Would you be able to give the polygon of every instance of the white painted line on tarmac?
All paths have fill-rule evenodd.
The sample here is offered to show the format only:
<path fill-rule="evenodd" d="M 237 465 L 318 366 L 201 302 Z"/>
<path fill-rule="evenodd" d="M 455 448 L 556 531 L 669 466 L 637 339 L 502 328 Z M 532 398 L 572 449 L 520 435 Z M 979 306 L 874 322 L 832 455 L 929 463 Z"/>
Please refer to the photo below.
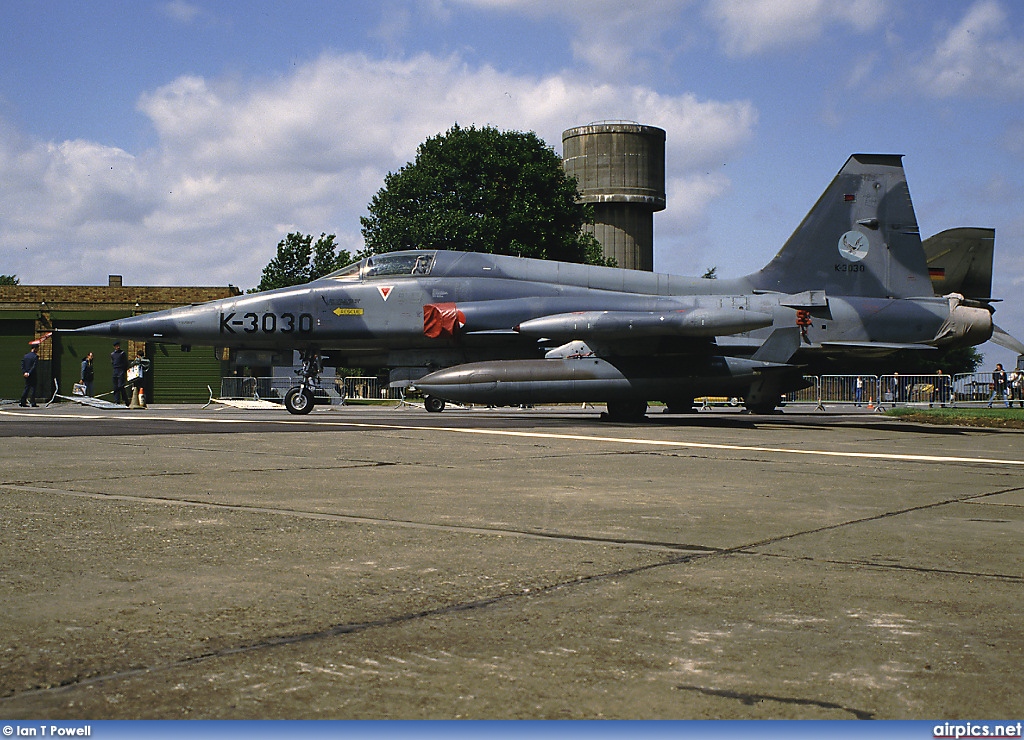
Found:
<path fill-rule="evenodd" d="M 529 438 L 625 444 L 644 446 L 652 446 L 730 451 L 763 452 L 778 454 L 811 455 L 832 457 L 931 463 L 980 463 L 1016 466 L 1024 466 L 1024 460 L 1009 460 L 1005 459 L 862 452 L 738 445 L 672 440 L 660 440 L 537 432 L 467 428 L 426 427 L 400 425 L 331 422 L 332 425 L 403 430 L 424 430 L 457 433 Z M 293 423 L 286 421 L 278 423 Z"/>
<path fill-rule="evenodd" d="M 645 439 L 639 438 L 475 428 L 458 428 L 323 420 L 317 419 L 273 419 L 269 420 L 167 416 L 145 416 L 134 413 L 129 416 L 110 417 L 87 414 L 47 414 L 46 418 L 139 420 L 218 424 L 250 424 L 306 426 L 312 423 L 321 426 L 376 430 L 423 431 L 535 439 L 542 439 L 671 448 L 750 452 L 903 462 L 950 464 L 985 464 L 1024 468 L 1024 460 L 992 458 L 808 449 L 697 442 L 682 440 Z M 0 411 L 0 414 L 33 416 L 31 413 Z"/>

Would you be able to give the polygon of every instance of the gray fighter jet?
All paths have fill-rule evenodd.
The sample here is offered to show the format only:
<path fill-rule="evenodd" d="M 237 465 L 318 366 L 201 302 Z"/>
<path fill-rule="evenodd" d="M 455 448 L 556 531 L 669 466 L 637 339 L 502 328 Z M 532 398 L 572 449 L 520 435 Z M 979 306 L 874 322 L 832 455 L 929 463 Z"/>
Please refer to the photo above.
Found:
<path fill-rule="evenodd" d="M 879 355 L 905 349 L 928 349 L 981 344 L 993 334 L 992 309 L 988 302 L 934 294 L 900 155 L 852 155 L 778 254 L 762 270 L 737 279 L 706 279 L 485 254 L 444 251 L 406 251 L 375 255 L 307 284 L 111 321 L 77 331 L 155 342 L 238 348 L 302 351 L 304 361 L 302 379 L 284 399 L 290 413 L 309 412 L 322 363 L 353 367 L 389 367 L 392 385 L 412 384 L 425 393 L 427 410 L 441 411 L 445 401 L 502 404 L 550 402 L 605 402 L 613 419 L 642 418 L 650 400 L 664 401 L 671 410 L 690 410 L 695 396 L 740 396 L 752 412 L 772 411 L 784 394 L 805 386 L 798 362 L 813 353 Z"/>

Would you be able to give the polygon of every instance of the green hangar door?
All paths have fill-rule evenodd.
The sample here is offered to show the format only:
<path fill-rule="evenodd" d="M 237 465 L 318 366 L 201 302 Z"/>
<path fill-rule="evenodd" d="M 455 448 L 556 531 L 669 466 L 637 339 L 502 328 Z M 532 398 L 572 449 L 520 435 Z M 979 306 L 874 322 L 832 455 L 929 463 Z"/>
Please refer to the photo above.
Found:
<path fill-rule="evenodd" d="M 0 357 L 4 358 L 3 371 L 0 375 L 0 399 L 19 399 L 24 389 L 24 380 L 20 371 L 21 359 L 29 350 L 28 342 L 34 338 L 34 319 L 0 321 Z M 37 378 L 37 400 L 45 395 L 47 400 L 53 389 L 44 388 Z"/>
<path fill-rule="evenodd" d="M 219 396 L 222 373 L 222 362 L 215 356 L 213 347 L 198 347 L 186 352 L 176 345 L 158 344 L 148 344 L 147 355 L 152 361 L 150 376 L 145 385 L 150 389 L 151 395 L 146 402 L 163 403 L 206 403 L 209 399 L 208 385 L 212 390 L 215 396 Z"/>
<path fill-rule="evenodd" d="M 59 394 L 64 395 L 73 395 L 73 387 L 81 378 L 81 364 L 88 352 L 93 351 L 94 386 L 93 391 L 95 396 L 106 395 L 108 401 L 112 387 L 112 374 L 109 356 L 112 349 L 112 343 L 105 338 L 55 333 L 52 338 L 54 363 L 52 372 L 59 384 Z M 51 386 L 48 396 L 54 391 Z"/>

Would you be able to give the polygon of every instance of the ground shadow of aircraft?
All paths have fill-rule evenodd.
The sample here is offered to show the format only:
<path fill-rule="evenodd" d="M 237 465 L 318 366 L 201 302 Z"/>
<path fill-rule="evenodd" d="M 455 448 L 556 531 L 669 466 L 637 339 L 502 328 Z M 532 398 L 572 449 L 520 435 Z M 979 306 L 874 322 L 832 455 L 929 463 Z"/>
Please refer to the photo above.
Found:
<path fill-rule="evenodd" d="M 707 279 L 475 253 L 425 250 L 377 254 L 308 284 L 106 322 L 75 331 L 144 341 L 236 348 L 302 351 L 303 377 L 286 395 L 287 410 L 300 415 L 311 410 L 321 365 L 390 368 L 392 385 L 414 385 L 426 395 L 426 409 L 439 412 L 447 401 L 496 404 L 559 402 L 604 402 L 612 419 L 643 418 L 649 401 L 664 401 L 670 410 L 689 411 L 697 396 L 737 396 L 755 413 L 773 410 L 783 395 L 806 386 L 798 363 L 812 354 L 876 356 L 904 349 L 922 350 L 980 344 L 993 335 L 992 308 L 987 301 L 935 295 L 900 156 L 859 154 L 852 155 L 777 255 L 761 270 L 737 279 Z"/>

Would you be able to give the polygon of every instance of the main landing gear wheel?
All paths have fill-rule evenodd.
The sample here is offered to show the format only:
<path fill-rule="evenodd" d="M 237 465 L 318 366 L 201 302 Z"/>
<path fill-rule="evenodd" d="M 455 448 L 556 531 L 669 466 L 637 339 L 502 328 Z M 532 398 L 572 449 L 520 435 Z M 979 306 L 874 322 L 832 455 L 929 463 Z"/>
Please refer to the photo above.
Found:
<path fill-rule="evenodd" d="M 646 401 L 610 401 L 606 403 L 608 418 L 613 421 L 624 422 L 638 422 L 644 420 L 648 406 Z"/>
<path fill-rule="evenodd" d="M 284 400 L 286 409 L 292 414 L 301 415 L 310 413 L 314 405 L 314 393 L 308 388 L 294 387 L 287 392 Z"/>
<path fill-rule="evenodd" d="M 696 413 L 694 406 L 694 398 L 678 399 L 666 402 L 666 407 L 663 413 L 670 414 L 689 414 Z"/>
<path fill-rule="evenodd" d="M 445 401 L 440 398 L 432 396 L 426 396 L 424 399 L 424 403 L 425 409 L 429 412 L 438 413 L 444 410 L 445 406 Z"/>
<path fill-rule="evenodd" d="M 769 401 L 763 400 L 756 402 L 745 401 L 745 406 L 748 412 L 759 415 L 766 415 L 775 413 L 777 407 L 782 399 L 774 399 Z"/>

